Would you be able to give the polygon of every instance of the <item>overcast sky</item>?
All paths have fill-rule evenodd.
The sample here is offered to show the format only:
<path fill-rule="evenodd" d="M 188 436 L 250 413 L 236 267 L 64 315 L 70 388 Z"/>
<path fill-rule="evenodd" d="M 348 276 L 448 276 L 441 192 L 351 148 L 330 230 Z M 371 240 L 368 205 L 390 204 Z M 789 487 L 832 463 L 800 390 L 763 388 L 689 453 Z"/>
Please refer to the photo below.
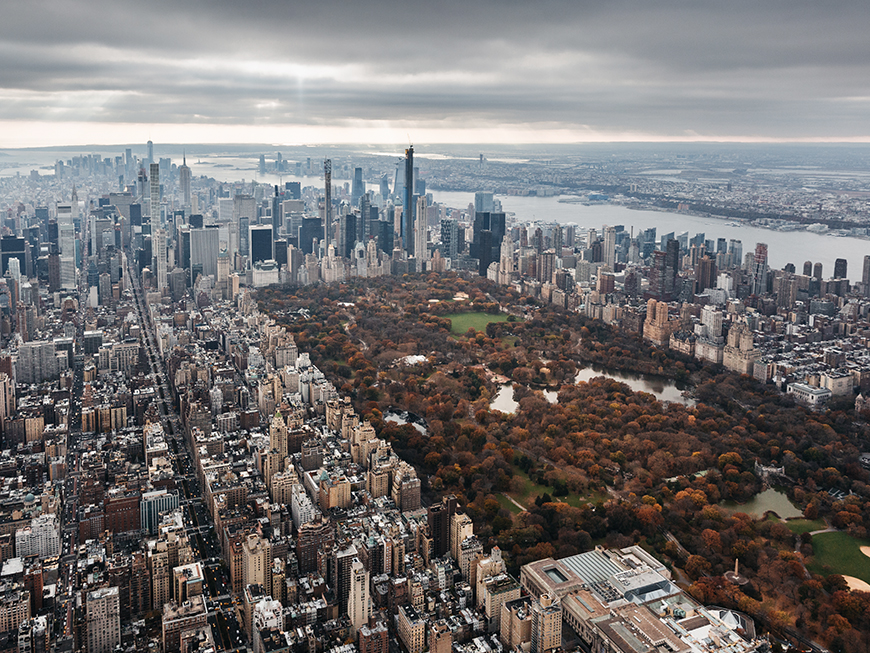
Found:
<path fill-rule="evenodd" d="M 870 3 L 790 0 L 593 0 L 302 1 L 228 0 L 31 0 L 3 5 L 0 34 L 0 146 L 137 142 L 276 142 L 547 142 L 619 140 L 870 140 Z"/>

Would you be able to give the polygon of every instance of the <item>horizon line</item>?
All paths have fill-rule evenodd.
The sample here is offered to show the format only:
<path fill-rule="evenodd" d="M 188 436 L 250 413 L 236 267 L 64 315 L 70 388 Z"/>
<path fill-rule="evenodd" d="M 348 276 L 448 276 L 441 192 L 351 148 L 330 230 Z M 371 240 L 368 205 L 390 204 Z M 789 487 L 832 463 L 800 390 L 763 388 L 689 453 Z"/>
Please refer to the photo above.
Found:
<path fill-rule="evenodd" d="M 675 137 L 671 138 L 630 139 L 553 141 L 462 141 L 415 141 L 415 147 L 456 146 L 553 147 L 589 145 L 870 145 L 870 137 L 863 137 L 828 139 L 815 137 L 801 138 L 715 138 L 696 139 Z M 238 147 L 331 147 L 399 146 L 394 142 L 372 140 L 364 141 L 316 141 L 280 142 L 216 140 L 204 141 L 155 141 L 161 147 L 221 146 Z M 71 142 L 46 145 L 19 145 L 5 146 L 0 143 L 0 151 L 28 151 L 79 148 L 97 148 L 138 146 L 145 147 L 148 141 Z"/>

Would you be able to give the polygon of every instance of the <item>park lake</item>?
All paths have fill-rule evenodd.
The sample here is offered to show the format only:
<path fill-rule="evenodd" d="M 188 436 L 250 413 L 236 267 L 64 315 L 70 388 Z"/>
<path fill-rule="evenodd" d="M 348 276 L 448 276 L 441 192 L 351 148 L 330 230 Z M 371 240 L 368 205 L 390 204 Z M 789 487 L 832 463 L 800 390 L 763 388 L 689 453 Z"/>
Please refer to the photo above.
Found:
<path fill-rule="evenodd" d="M 575 377 L 575 383 L 586 382 L 600 376 L 616 380 L 629 386 L 633 391 L 653 394 L 661 401 L 682 403 L 688 405 L 694 405 L 695 401 L 682 394 L 686 387 L 666 378 L 634 373 L 594 366 L 579 370 Z M 490 403 L 490 409 L 499 411 L 506 414 L 514 414 L 520 405 L 514 398 L 514 383 L 499 385 L 497 393 Z M 558 391 L 553 388 L 546 388 L 542 391 L 545 398 L 550 404 L 558 402 Z"/>
<path fill-rule="evenodd" d="M 742 504 L 732 501 L 723 501 L 720 505 L 730 513 L 743 512 L 755 518 L 761 518 L 768 512 L 772 512 L 782 519 L 790 519 L 802 517 L 802 512 L 791 503 L 784 491 L 774 488 L 769 488 L 755 496 L 747 502 Z"/>

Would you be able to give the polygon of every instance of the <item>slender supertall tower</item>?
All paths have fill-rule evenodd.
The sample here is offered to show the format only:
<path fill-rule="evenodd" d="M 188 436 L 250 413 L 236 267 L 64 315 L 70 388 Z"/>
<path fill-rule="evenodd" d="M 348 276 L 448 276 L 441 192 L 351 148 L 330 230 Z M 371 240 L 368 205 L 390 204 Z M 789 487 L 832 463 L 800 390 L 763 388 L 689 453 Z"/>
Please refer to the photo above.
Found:
<path fill-rule="evenodd" d="M 616 245 L 616 231 L 614 227 L 610 226 L 605 226 L 604 232 L 603 256 L 605 265 L 609 267 L 611 271 L 615 271 L 616 253 L 615 249 Z M 561 249 L 557 247 L 557 255 L 561 256 Z"/>
<path fill-rule="evenodd" d="M 401 227 L 401 236 L 404 247 L 409 256 L 413 255 L 415 242 L 413 237 L 414 217 L 414 211 L 415 207 L 413 199 L 414 191 L 414 164 L 413 160 L 414 150 L 411 144 L 405 152 L 405 174 L 403 196 L 403 209 Z"/>
<path fill-rule="evenodd" d="M 415 257 L 417 261 L 417 272 L 423 272 L 427 264 L 428 258 L 428 246 L 427 242 L 428 230 L 427 220 L 428 212 L 427 202 L 425 196 L 421 196 L 417 198 L 416 207 L 416 219 L 414 223 L 414 245 Z"/>
<path fill-rule="evenodd" d="M 150 212 L 152 229 L 159 225 L 160 213 L 160 192 L 159 169 L 159 164 L 155 163 L 150 163 Z"/>
<path fill-rule="evenodd" d="M 324 219 L 324 253 L 330 242 L 329 234 L 332 226 L 332 212 L 331 189 L 332 165 L 331 159 L 325 159 L 324 164 L 325 196 Z"/>

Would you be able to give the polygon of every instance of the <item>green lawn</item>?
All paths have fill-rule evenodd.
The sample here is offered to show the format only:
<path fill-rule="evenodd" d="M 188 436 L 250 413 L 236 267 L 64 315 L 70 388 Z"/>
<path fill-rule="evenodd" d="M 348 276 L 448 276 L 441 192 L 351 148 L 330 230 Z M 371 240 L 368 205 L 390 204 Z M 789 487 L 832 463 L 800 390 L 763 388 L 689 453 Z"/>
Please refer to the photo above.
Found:
<path fill-rule="evenodd" d="M 507 493 L 519 503 L 526 506 L 533 502 L 536 497 L 548 493 L 552 496 L 552 488 L 534 483 L 525 472 L 513 464 L 514 478 L 518 478 L 523 482 L 520 491 Z"/>
<path fill-rule="evenodd" d="M 554 501 L 560 501 L 575 507 L 580 507 L 588 503 L 596 504 L 607 499 L 607 493 L 591 492 L 582 496 L 574 493 L 560 497 L 553 496 L 553 487 L 541 485 L 534 482 L 517 465 L 512 465 L 514 477 L 521 479 L 522 483 L 521 489 L 516 492 L 508 492 L 509 495 L 522 505 L 527 506 L 534 502 L 535 498 L 546 493 L 550 495 Z"/>
<path fill-rule="evenodd" d="M 508 315 L 504 313 L 492 314 L 481 312 L 456 313 L 448 316 L 451 321 L 451 333 L 460 335 L 465 334 L 470 327 L 478 331 L 485 331 L 487 324 L 494 322 L 502 322 L 507 321 Z"/>
<path fill-rule="evenodd" d="M 804 533 L 824 529 L 827 527 L 824 521 L 820 519 L 815 520 L 801 519 L 786 520 L 786 526 L 796 535 L 800 535 Z"/>
<path fill-rule="evenodd" d="M 560 498 L 573 507 L 581 507 L 589 503 L 593 504 L 602 503 L 608 499 L 608 493 L 596 491 L 592 491 L 584 495 L 571 494 L 567 497 Z"/>
<path fill-rule="evenodd" d="M 501 507 L 502 508 L 507 510 L 513 514 L 519 514 L 521 511 L 508 497 L 501 493 L 496 495 L 496 498 Z"/>
<path fill-rule="evenodd" d="M 814 556 L 813 561 L 806 566 L 811 572 L 824 575 L 829 574 L 838 574 L 852 576 L 870 583 L 870 557 L 865 556 L 860 550 L 860 546 L 870 546 L 870 542 L 858 539 L 842 532 L 830 532 L 813 536 L 812 541 Z"/>

